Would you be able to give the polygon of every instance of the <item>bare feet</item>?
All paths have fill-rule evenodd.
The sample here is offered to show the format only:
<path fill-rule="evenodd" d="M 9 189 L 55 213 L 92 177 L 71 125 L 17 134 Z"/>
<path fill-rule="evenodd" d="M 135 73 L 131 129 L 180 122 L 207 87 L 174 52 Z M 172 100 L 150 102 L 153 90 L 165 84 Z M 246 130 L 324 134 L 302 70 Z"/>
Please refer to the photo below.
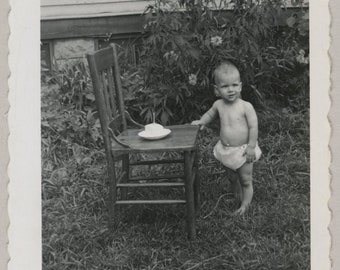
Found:
<path fill-rule="evenodd" d="M 244 215 L 244 214 L 246 211 L 248 207 L 247 207 L 243 205 L 241 205 L 241 207 L 234 212 L 234 215 Z"/>
<path fill-rule="evenodd" d="M 238 171 L 240 178 L 240 183 L 242 191 L 242 201 L 241 206 L 240 208 L 236 210 L 235 214 L 239 215 L 243 215 L 245 213 L 249 206 L 252 200 L 253 194 L 252 173 L 253 167 L 253 163 L 246 163 L 238 169 Z"/>

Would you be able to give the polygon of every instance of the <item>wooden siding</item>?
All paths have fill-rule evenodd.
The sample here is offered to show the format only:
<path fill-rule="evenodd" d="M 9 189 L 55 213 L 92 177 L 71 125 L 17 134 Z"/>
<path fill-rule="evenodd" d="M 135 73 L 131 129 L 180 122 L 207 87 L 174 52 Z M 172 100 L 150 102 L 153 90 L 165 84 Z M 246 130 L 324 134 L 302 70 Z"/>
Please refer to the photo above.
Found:
<path fill-rule="evenodd" d="M 123 35 L 128 35 L 141 33 L 145 18 L 141 15 L 147 6 L 154 3 L 154 0 L 41 0 L 41 39 L 44 40 L 65 38 L 102 37 L 110 33 L 116 36 Z M 286 17 L 297 9 L 295 8 L 284 9 L 283 15 L 278 19 L 284 24 Z"/>
<path fill-rule="evenodd" d="M 41 39 L 44 40 L 71 38 L 93 37 L 94 38 L 103 37 L 107 34 L 112 34 L 119 38 L 124 38 L 124 36 L 135 35 L 140 35 L 143 30 L 143 26 L 145 22 L 145 17 L 138 14 L 133 15 L 115 16 L 101 17 L 60 19 L 48 20 L 41 20 Z M 278 19 L 280 25 L 285 25 L 287 18 L 298 10 L 295 8 L 290 8 L 283 11 L 281 15 Z"/>
<path fill-rule="evenodd" d="M 122 15 L 141 14 L 149 4 L 153 4 L 155 0 L 41 0 L 41 20 L 69 19 L 78 18 L 104 17 Z M 285 7 L 292 7 L 291 0 L 285 0 Z M 218 2 L 222 0 L 216 0 L 217 6 L 219 6 Z M 305 0 L 307 6 L 309 1 Z"/>
<path fill-rule="evenodd" d="M 154 1 L 146 0 L 41 0 L 41 20 L 69 19 L 78 18 L 104 17 L 121 15 L 140 14 L 146 9 L 144 8 Z"/>
<path fill-rule="evenodd" d="M 41 21 L 41 40 L 56 39 L 71 38 L 94 37 L 92 38 L 101 37 L 111 33 L 116 36 L 122 36 L 132 34 L 141 33 L 145 18 L 140 15 L 128 15 L 124 16 L 116 16 L 92 18 L 67 19 L 59 20 L 51 20 Z"/>
<path fill-rule="evenodd" d="M 42 0 L 41 2 L 41 6 L 51 6 L 70 5 L 74 5 L 91 4 L 107 3 L 111 3 L 134 2 L 139 2 L 144 0 Z"/>

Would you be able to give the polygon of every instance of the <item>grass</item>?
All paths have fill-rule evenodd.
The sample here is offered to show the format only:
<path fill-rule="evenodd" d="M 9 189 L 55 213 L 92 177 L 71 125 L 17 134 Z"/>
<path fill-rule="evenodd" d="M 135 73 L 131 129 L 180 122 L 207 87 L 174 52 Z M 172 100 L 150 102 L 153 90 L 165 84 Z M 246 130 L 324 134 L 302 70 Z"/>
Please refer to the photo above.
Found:
<path fill-rule="evenodd" d="M 222 166 L 215 161 L 212 155 L 212 147 L 219 137 L 216 129 L 207 129 L 201 133 L 199 140 L 201 157 L 200 161 L 201 189 L 202 204 L 200 213 L 196 220 L 197 236 L 196 241 L 187 241 L 183 206 L 136 206 L 119 208 L 118 219 L 115 231 L 112 235 L 107 228 L 107 212 L 106 199 L 108 191 L 105 181 L 105 159 L 103 152 L 83 148 L 84 153 L 91 153 L 91 159 L 80 164 L 71 154 L 58 157 L 55 145 L 53 149 L 43 144 L 42 214 L 43 218 L 43 269 L 178 269 L 182 270 L 203 269 L 310 269 L 310 236 L 309 125 L 308 112 L 280 110 L 259 113 L 260 130 L 259 143 L 264 155 L 255 165 L 254 180 L 254 200 L 249 210 L 244 217 L 232 216 L 235 206 L 226 173 Z"/>

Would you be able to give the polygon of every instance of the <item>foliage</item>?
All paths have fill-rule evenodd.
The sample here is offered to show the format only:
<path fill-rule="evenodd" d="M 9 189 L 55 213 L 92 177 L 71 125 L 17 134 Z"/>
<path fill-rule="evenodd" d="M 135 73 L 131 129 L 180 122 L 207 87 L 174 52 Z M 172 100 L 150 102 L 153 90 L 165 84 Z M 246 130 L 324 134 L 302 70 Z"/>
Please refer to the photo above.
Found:
<path fill-rule="evenodd" d="M 138 68 L 138 76 L 145 85 L 143 90 L 135 92 L 134 98 L 135 102 L 134 110 L 139 111 L 146 121 L 150 120 L 153 110 L 161 123 L 181 123 L 191 121 L 208 108 L 214 99 L 212 88 L 212 72 L 217 65 L 224 60 L 231 60 L 240 68 L 243 84 L 243 98 L 252 101 L 256 106 L 263 105 L 268 98 L 287 104 L 302 89 L 308 89 L 308 85 L 295 86 L 302 81 L 306 84 L 309 80 L 307 56 L 308 48 L 308 16 L 303 9 L 288 18 L 286 27 L 280 26 L 278 20 L 281 15 L 281 1 L 226 1 L 222 1 L 220 6 L 216 7 L 215 1 L 179 1 L 159 0 L 145 12 L 148 19 L 144 27 L 147 35 L 141 48 L 141 59 Z"/>
<path fill-rule="evenodd" d="M 286 20 L 286 25 L 278 22 L 283 15 L 280 1 L 229 1 L 222 1 L 218 8 L 213 0 L 187 1 L 159 0 L 145 12 L 147 18 L 143 42 L 139 47 L 140 57 L 137 63 L 131 61 L 131 52 L 134 45 L 132 40 L 125 44 L 126 48 L 119 46 L 119 56 L 126 104 L 135 119 L 143 124 L 151 121 L 153 112 L 155 112 L 157 121 L 163 124 L 191 122 L 209 108 L 214 100 L 212 72 L 218 63 L 227 59 L 233 61 L 240 68 L 243 85 L 242 98 L 252 102 L 256 108 L 267 108 L 269 103 L 272 106 L 293 106 L 297 109 L 309 107 L 309 31 L 308 11 L 302 8 L 293 13 Z M 60 74 L 54 73 L 53 81 L 58 83 L 63 104 L 73 106 L 80 112 L 94 114 L 94 99 L 88 74 L 83 64 L 64 69 Z M 293 1 L 293 5 L 302 5 L 304 1 Z M 109 43 L 112 36 L 108 35 L 105 44 Z"/>
<path fill-rule="evenodd" d="M 83 63 L 70 67 L 66 66 L 60 71 L 54 71 L 44 74 L 42 82 L 41 97 L 41 111 L 42 143 L 44 147 L 43 159 L 48 160 L 48 156 L 53 154 L 53 158 L 56 164 L 61 163 L 65 156 L 75 156 L 79 163 L 92 161 L 87 157 L 86 159 L 84 153 L 90 148 L 96 149 L 101 146 L 100 123 L 95 108 L 93 91 L 87 71 Z M 51 169 L 53 167 L 47 166 Z"/>
<path fill-rule="evenodd" d="M 309 109 L 309 13 L 307 9 L 302 9 L 298 12 L 291 13 L 291 16 L 286 19 L 286 25 L 279 28 L 278 35 L 280 35 L 283 44 L 289 44 L 294 53 L 294 64 L 290 69 L 280 73 L 280 76 L 271 81 L 271 87 L 272 91 L 267 95 L 267 99 L 278 101 L 285 105 L 289 105 L 294 107 L 299 106 L 298 109 Z M 292 1 L 294 5 L 298 5 L 300 1 Z"/>

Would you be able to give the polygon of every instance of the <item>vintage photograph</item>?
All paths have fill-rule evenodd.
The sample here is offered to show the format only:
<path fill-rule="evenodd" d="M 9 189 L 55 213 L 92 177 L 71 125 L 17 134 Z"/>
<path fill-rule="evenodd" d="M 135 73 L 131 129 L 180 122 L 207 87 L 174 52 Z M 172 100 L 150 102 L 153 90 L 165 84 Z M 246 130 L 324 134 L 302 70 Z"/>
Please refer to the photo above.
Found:
<path fill-rule="evenodd" d="M 145 270 L 178 269 L 182 270 L 205 269 L 227 270 L 280 269 L 302 270 L 311 268 L 310 100 L 310 47 L 309 0 L 40 0 L 41 124 L 41 197 L 42 269 L 141 269 Z"/>

